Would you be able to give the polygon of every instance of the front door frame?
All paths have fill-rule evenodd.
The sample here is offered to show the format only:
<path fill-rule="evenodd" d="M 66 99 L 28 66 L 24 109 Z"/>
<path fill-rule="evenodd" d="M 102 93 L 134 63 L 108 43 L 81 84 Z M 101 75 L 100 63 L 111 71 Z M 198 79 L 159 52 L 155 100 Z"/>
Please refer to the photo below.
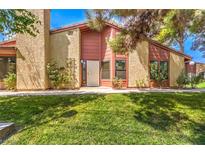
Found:
<path fill-rule="evenodd" d="M 86 86 L 90 87 L 99 87 L 100 85 L 100 61 L 98 60 L 86 60 Z M 89 62 L 90 61 L 95 62 L 93 61 L 98 62 L 98 72 L 97 70 L 98 74 L 98 84 L 96 86 L 94 85 L 89 85 L 88 81 L 89 83 L 88 79 L 89 80 L 88 74 L 89 70 L 88 71 L 89 67 L 88 69 L 89 63 L 88 65 Z"/>

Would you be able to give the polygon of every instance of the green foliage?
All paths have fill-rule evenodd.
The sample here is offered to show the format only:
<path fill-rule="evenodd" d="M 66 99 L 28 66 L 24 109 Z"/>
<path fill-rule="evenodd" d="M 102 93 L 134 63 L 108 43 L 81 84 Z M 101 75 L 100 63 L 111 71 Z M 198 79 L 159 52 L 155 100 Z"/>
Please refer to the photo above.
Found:
<path fill-rule="evenodd" d="M 16 90 L 16 74 L 11 72 L 9 72 L 4 79 L 4 84 L 7 90 Z"/>
<path fill-rule="evenodd" d="M 154 80 L 158 80 L 159 75 L 158 64 L 157 62 L 152 62 L 154 63 L 150 63 L 150 78 Z"/>
<path fill-rule="evenodd" d="M 55 62 L 51 63 L 48 63 L 47 65 L 47 69 L 48 77 L 51 83 L 51 85 L 55 88 L 57 88 L 59 86 L 60 82 L 60 74 L 58 66 L 57 68 L 57 63 Z"/>
<path fill-rule="evenodd" d="M 115 37 L 110 40 L 108 40 L 108 43 L 111 48 L 113 51 L 113 52 L 118 53 L 125 53 L 127 52 L 126 43 L 126 36 L 125 36 L 120 33 L 118 33 Z"/>
<path fill-rule="evenodd" d="M 185 71 L 182 71 L 178 77 L 176 81 L 179 88 L 184 88 L 189 82 L 187 74 L 186 75 Z"/>
<path fill-rule="evenodd" d="M 56 89 L 56 88 L 59 89 L 66 88 L 71 89 L 75 88 L 76 79 L 75 72 L 76 68 L 75 64 L 75 60 L 71 59 L 67 59 L 66 66 L 60 68 L 58 67 L 56 62 L 50 63 L 47 64 L 47 67 L 48 77 L 52 87 Z"/>
<path fill-rule="evenodd" d="M 123 83 L 122 79 L 114 78 L 112 82 L 113 83 L 113 87 L 119 89 L 121 89 L 123 87 Z"/>
<path fill-rule="evenodd" d="M 183 10 L 184 9 L 180 10 L 170 10 L 163 19 L 159 33 L 155 36 L 155 39 L 170 46 L 173 45 L 177 45 L 180 49 L 180 51 L 184 52 L 185 41 L 186 41 L 188 37 L 192 37 L 192 48 L 193 50 L 198 48 L 199 47 L 204 46 L 203 42 L 198 40 L 198 37 L 202 37 L 201 33 L 202 34 L 204 34 L 205 19 L 205 14 L 204 10 L 189 9 Z"/>
<path fill-rule="evenodd" d="M 37 16 L 36 16 L 29 11 L 28 10 L 20 9 L 14 10 L 16 9 L 4 9 L 0 10 L 0 33 L 7 35 L 19 33 L 24 34 L 28 34 L 32 36 L 36 36 L 37 33 L 39 33 L 39 31 L 36 26 L 37 24 L 41 24 Z"/>
<path fill-rule="evenodd" d="M 179 88 L 184 88 L 185 86 L 189 86 L 190 84 L 191 88 L 196 88 L 198 84 L 202 83 L 203 81 L 202 77 L 199 73 L 199 75 L 191 74 L 189 75 L 184 72 L 186 71 L 182 71 L 180 75 L 179 76 L 176 81 Z"/>
<path fill-rule="evenodd" d="M 107 14 L 109 11 L 110 10 L 97 9 L 95 10 L 88 10 L 87 9 L 86 14 L 88 21 L 88 25 L 90 28 L 99 32 L 102 31 L 105 26 L 105 22 L 109 20 L 109 16 L 108 18 Z"/>
<path fill-rule="evenodd" d="M 189 84 L 190 84 L 192 88 L 196 88 L 197 85 L 202 82 L 202 78 L 201 75 L 191 75 L 189 78 Z"/>
<path fill-rule="evenodd" d="M 205 97 L 204 93 L 132 93 L 128 94 L 82 95 L 40 96 L 0 97 L 0 121 L 11 121 L 15 123 L 17 127 L 22 128 L 2 144 L 21 145 L 33 144 L 36 145 L 74 145 L 78 144 L 83 145 L 106 145 L 126 145 L 163 144 L 167 145 L 174 144 L 198 144 L 203 145 L 205 141 L 204 134 L 205 134 L 204 123 L 205 115 L 204 111 L 205 107 Z"/>
<path fill-rule="evenodd" d="M 145 80 L 147 79 L 140 79 L 142 80 L 138 80 L 134 81 L 136 82 L 136 87 L 142 88 L 145 87 Z"/>

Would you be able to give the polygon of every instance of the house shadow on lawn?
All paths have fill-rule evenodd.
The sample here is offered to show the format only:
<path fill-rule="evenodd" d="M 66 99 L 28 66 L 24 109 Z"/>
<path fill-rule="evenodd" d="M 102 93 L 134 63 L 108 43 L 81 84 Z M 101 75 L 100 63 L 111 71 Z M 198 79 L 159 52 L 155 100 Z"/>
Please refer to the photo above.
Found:
<path fill-rule="evenodd" d="M 178 93 L 160 95 L 160 93 L 156 93 L 136 94 L 133 93 L 125 95 L 130 98 L 131 102 L 135 104 L 137 108 L 134 113 L 134 118 L 139 122 L 144 123 L 152 127 L 157 130 L 162 131 L 176 131 L 177 133 L 181 133 L 182 129 L 188 128 L 192 132 L 193 136 L 185 136 L 194 144 L 205 144 L 205 120 L 198 122 L 194 120 L 187 114 L 186 109 L 198 112 L 199 109 L 201 113 L 205 111 L 205 94 L 182 94 L 176 94 Z M 195 98 L 195 100 L 192 99 Z"/>
<path fill-rule="evenodd" d="M 74 107 L 83 103 L 83 104 L 91 102 L 98 99 L 103 99 L 104 95 L 71 95 L 67 96 L 63 95 L 65 96 L 37 96 L 15 97 L 0 97 L 0 115 L 1 113 L 0 121 L 9 122 L 14 122 L 17 126 L 19 129 L 20 127 L 19 131 L 24 131 L 33 127 L 34 127 L 48 123 L 54 120 L 56 120 L 60 118 L 70 118 L 76 115 L 77 111 L 72 109 L 72 107 Z"/>

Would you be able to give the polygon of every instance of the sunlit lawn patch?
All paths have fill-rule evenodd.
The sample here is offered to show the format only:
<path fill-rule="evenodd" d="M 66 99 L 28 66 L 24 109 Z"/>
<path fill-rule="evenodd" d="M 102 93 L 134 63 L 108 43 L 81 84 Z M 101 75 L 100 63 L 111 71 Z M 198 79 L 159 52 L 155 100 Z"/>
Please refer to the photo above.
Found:
<path fill-rule="evenodd" d="M 4 144 L 205 144 L 205 94 L 201 93 L 150 93 L 136 94 L 120 94 L 98 95 L 83 95 L 61 96 L 41 96 L 19 97 L 0 97 L 0 121 L 14 122 L 20 127 L 20 131 L 8 139 Z"/>

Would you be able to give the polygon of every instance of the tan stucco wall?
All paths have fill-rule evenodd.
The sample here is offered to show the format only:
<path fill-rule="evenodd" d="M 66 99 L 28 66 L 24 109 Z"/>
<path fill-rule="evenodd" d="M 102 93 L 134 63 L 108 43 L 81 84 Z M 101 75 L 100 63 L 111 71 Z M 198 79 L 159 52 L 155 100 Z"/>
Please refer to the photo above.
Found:
<path fill-rule="evenodd" d="M 76 88 L 80 87 L 80 48 L 81 50 L 80 43 L 80 30 L 78 29 L 73 29 L 75 30 L 66 31 L 58 33 L 51 34 L 50 39 L 50 62 L 52 61 L 57 63 L 59 67 L 64 67 L 66 63 L 67 58 L 75 58 L 76 71 Z"/>
<path fill-rule="evenodd" d="M 197 63 L 196 66 L 196 72 L 197 74 L 201 72 L 205 72 L 205 64 L 203 64 Z"/>
<path fill-rule="evenodd" d="M 41 25 L 37 25 L 39 32 L 36 37 L 33 37 L 29 35 L 23 34 L 17 34 L 16 39 L 16 45 L 18 50 L 17 53 L 17 85 L 17 89 L 20 90 L 30 90 L 45 89 L 48 87 L 48 83 L 46 71 L 46 64 L 48 59 L 49 53 L 49 41 L 50 19 L 50 10 L 29 10 L 37 16 L 38 16 L 40 21 L 41 21 Z"/>
<path fill-rule="evenodd" d="M 149 56 L 149 46 L 148 42 L 144 41 L 139 43 L 138 42 L 136 49 L 133 51 L 129 53 L 128 76 L 129 76 L 128 83 L 128 87 L 148 87 L 149 85 Z M 139 83 L 144 83 L 140 85 L 140 86 L 136 84 L 136 80 Z"/>
<path fill-rule="evenodd" d="M 170 61 L 169 65 L 170 73 L 169 75 L 170 79 L 170 87 L 176 87 L 177 85 L 176 81 L 178 77 L 183 70 L 185 70 L 185 68 L 184 57 L 182 56 L 180 56 L 171 52 L 170 53 Z"/>

